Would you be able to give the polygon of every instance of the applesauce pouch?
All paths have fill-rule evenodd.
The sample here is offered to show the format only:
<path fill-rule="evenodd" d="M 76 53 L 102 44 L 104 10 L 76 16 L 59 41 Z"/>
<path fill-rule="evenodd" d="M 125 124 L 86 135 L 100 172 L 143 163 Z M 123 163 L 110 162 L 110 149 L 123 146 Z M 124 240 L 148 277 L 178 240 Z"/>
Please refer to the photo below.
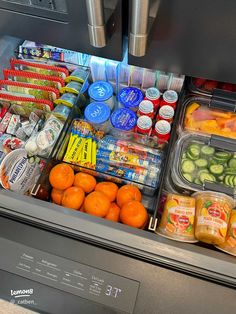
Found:
<path fill-rule="evenodd" d="M 33 62 L 15 59 L 11 59 L 10 63 L 11 65 L 11 69 L 14 70 L 21 70 L 33 72 L 40 74 L 43 74 L 52 76 L 56 76 L 61 78 L 64 80 L 68 75 L 69 77 L 69 71 L 65 68 L 54 66 L 46 64 Z"/>
<path fill-rule="evenodd" d="M 191 197 L 168 193 L 167 196 L 160 224 L 157 230 L 157 233 L 165 237 L 170 238 L 174 240 L 185 242 L 197 242 L 194 235 L 195 206 L 195 199 Z"/>
<path fill-rule="evenodd" d="M 46 99 L 52 101 L 56 100 L 55 99 L 59 98 L 60 94 L 58 90 L 52 87 L 42 86 L 37 85 L 18 82 L 9 81 L 5 80 L 0 80 L 0 89 L 3 90 L 14 93 L 29 95 L 33 98 L 38 99 Z"/>
<path fill-rule="evenodd" d="M 51 112 L 54 108 L 54 107 L 51 101 L 43 99 L 36 99 L 25 97 L 17 96 L 13 95 L 10 93 L 2 93 L 0 90 L 0 103 L 6 107 L 10 107 L 10 105 L 15 104 L 17 105 L 26 107 L 32 110 L 37 109 L 48 112 Z"/>
<path fill-rule="evenodd" d="M 56 76 L 51 76 L 43 74 L 34 73 L 34 72 L 4 69 L 3 71 L 4 77 L 5 80 L 9 80 L 13 81 L 26 83 L 51 87 L 58 89 L 62 89 L 65 85 L 65 81 L 61 78 Z"/>

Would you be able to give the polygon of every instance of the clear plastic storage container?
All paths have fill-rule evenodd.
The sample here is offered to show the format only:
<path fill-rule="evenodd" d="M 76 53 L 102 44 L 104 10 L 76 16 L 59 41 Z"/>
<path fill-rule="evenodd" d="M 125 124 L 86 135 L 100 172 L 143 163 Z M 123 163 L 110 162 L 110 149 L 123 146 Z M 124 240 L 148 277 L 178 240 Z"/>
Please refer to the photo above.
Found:
<path fill-rule="evenodd" d="M 235 104 L 226 103 L 222 100 L 218 100 L 217 104 L 212 103 L 210 98 L 198 97 L 191 97 L 186 100 L 183 105 L 182 115 L 180 116 L 179 132 L 186 131 L 191 131 L 199 133 L 208 134 L 218 135 L 223 137 L 236 139 L 236 115 L 235 111 L 236 107 Z M 217 108 L 212 108 L 217 106 Z"/>
<path fill-rule="evenodd" d="M 212 95 L 215 89 L 218 89 L 226 91 L 235 92 L 236 92 L 236 84 L 227 83 L 223 82 L 213 81 L 215 80 L 210 80 L 202 78 L 191 78 L 190 77 L 188 86 L 190 90 L 191 91 L 197 94 L 210 96 L 211 95 Z"/>
<path fill-rule="evenodd" d="M 230 195 L 235 194 L 236 184 L 236 152 L 236 140 L 226 141 L 222 138 L 218 138 L 191 133 L 184 133 L 176 143 L 172 169 L 171 174 L 173 182 L 177 187 L 191 192 L 205 190 L 212 190 L 220 192 L 224 192 Z"/>

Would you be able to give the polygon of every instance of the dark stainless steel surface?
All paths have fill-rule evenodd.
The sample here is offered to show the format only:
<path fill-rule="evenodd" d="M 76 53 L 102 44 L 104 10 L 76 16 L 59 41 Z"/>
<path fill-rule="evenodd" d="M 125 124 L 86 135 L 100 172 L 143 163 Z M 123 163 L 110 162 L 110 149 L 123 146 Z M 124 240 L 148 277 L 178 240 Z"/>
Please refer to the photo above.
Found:
<path fill-rule="evenodd" d="M 235 290 L 162 267 L 117 253 L 103 249 L 78 241 L 16 222 L 4 218 L 0 218 L 0 236 L 9 241 L 25 245 L 30 249 L 31 248 L 42 251 L 42 257 L 45 251 L 56 257 L 68 258 L 68 264 L 77 262 L 139 282 L 140 286 L 133 313 L 138 314 L 148 313 L 151 314 L 190 314 L 220 313 L 230 314 L 235 312 Z M 28 299 L 33 299 L 36 304 L 29 305 L 28 307 L 41 313 L 60 314 L 68 313 L 71 314 L 78 313 L 89 314 L 93 313 L 104 314 L 108 314 L 122 313 L 117 310 L 89 300 L 85 298 L 81 298 L 54 288 L 53 280 L 50 286 L 41 284 L 37 281 L 30 280 L 12 273 L 0 271 L 1 284 L 0 285 L 0 297 L 8 301 L 12 299 L 11 290 L 26 289 L 33 289 L 32 297 Z M 7 246 L 1 254 L 8 255 Z"/>
<path fill-rule="evenodd" d="M 0 0 L 0 36 L 8 35 L 24 39 L 35 41 L 38 43 L 46 44 L 99 56 L 117 60 L 121 60 L 123 56 L 122 37 L 122 0 L 112 1 L 112 6 L 104 7 L 105 18 L 106 22 L 107 36 L 106 46 L 102 48 L 96 48 L 91 46 L 89 41 L 88 18 L 86 6 L 86 0 L 74 0 L 66 1 L 67 12 L 60 12 L 52 10 L 48 10 L 38 7 L 33 7 Z M 113 4 L 116 4 L 115 9 Z"/>
<path fill-rule="evenodd" d="M 206 78 L 236 83 L 236 60 L 235 56 L 236 52 L 236 18 L 236 2 L 233 0 L 221 1 L 223 0 L 201 0 L 197 1 L 181 0 L 162 0 L 159 7 L 149 38 L 149 43 L 145 57 L 138 58 L 129 55 L 129 63 L 134 65 L 193 76 Z M 130 29 L 132 24 L 130 16 Z"/>

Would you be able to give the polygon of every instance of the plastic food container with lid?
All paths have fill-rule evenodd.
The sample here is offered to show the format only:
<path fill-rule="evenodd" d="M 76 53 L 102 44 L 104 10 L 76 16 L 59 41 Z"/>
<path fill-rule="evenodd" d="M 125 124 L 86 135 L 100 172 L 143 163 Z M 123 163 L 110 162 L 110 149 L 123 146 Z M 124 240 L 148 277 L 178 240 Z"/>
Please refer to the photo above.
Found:
<path fill-rule="evenodd" d="M 229 254 L 236 256 L 236 210 L 232 210 L 230 217 L 228 229 L 225 241 L 224 243 L 217 246 L 217 248 Z"/>
<path fill-rule="evenodd" d="M 205 191 L 203 192 L 197 192 L 192 195 L 196 200 L 196 210 L 195 233 L 195 237 L 199 240 L 210 244 L 219 245 L 225 242 L 231 212 L 234 206 L 234 200 L 230 197 L 222 193 Z"/>
<path fill-rule="evenodd" d="M 211 134 L 220 136 L 230 138 L 236 139 L 236 121 L 235 104 L 227 104 L 219 99 L 216 103 L 209 98 L 199 97 L 192 97 L 187 99 L 183 105 L 182 114 L 180 118 L 180 122 L 178 130 L 180 133 L 184 131 L 191 131 L 204 134 Z M 220 109 L 218 109 L 220 105 Z"/>
<path fill-rule="evenodd" d="M 223 192 L 229 195 L 234 195 L 236 190 L 236 140 L 227 141 L 223 138 L 214 137 L 199 134 L 189 133 L 185 132 L 175 144 L 175 150 L 173 154 L 173 164 L 171 174 L 174 184 L 178 187 L 191 192 L 195 191 L 208 190 Z"/>
<path fill-rule="evenodd" d="M 117 129 L 119 129 L 123 131 L 129 131 L 133 130 L 136 125 L 137 121 L 137 117 L 135 113 L 133 111 L 126 108 L 119 108 L 112 113 L 110 118 L 112 126 Z"/>
<path fill-rule="evenodd" d="M 135 87 L 125 87 L 120 91 L 118 95 L 119 107 L 122 108 L 126 108 L 136 112 L 138 109 L 140 103 L 143 99 L 144 98 L 143 94 L 141 90 Z"/>
<path fill-rule="evenodd" d="M 85 117 L 86 120 L 91 123 L 96 130 L 100 130 L 105 132 L 105 133 L 109 132 L 109 131 L 111 127 L 110 120 L 111 110 L 109 106 L 105 103 L 101 102 L 93 102 L 87 106 L 84 113 Z"/>
<path fill-rule="evenodd" d="M 105 81 L 97 81 L 90 85 L 88 92 L 91 102 L 105 102 L 109 106 L 111 110 L 113 110 L 115 105 L 114 103 L 113 92 L 113 88 L 111 84 Z"/>
<path fill-rule="evenodd" d="M 211 80 L 200 78 L 190 78 L 189 81 L 188 86 L 191 92 L 198 94 L 207 96 L 211 96 L 215 91 L 215 89 L 226 91 L 235 92 L 236 90 L 236 84 L 227 83 Z"/>
<path fill-rule="evenodd" d="M 176 194 L 168 193 L 163 212 L 160 224 L 157 230 L 158 234 L 171 239 L 183 242 L 188 242 L 193 243 L 197 241 L 194 235 L 195 208 L 195 199 L 188 196 L 184 196 Z"/>

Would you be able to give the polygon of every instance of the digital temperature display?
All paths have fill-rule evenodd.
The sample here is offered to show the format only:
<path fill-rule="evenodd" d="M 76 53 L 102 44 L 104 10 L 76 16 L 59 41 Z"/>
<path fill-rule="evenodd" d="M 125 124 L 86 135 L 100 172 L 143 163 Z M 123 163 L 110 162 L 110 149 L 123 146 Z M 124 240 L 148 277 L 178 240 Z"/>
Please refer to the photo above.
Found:
<path fill-rule="evenodd" d="M 107 285 L 106 288 L 105 294 L 108 296 L 110 296 L 114 298 L 117 298 L 122 291 L 122 289 L 116 287 L 110 286 L 112 285 Z"/>

